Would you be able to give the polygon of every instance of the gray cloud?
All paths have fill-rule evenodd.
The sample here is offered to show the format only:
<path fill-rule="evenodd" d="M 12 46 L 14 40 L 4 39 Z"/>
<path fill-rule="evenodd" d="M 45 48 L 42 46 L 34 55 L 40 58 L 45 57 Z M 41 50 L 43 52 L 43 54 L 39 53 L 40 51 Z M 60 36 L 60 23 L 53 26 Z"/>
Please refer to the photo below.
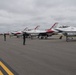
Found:
<path fill-rule="evenodd" d="M 76 21 L 76 0 L 1 0 L 0 3 L 0 31 L 1 29 L 4 30 L 8 30 L 8 27 L 13 30 L 14 29 L 20 29 L 22 26 L 22 28 L 28 26 L 33 27 L 31 26 L 39 25 L 37 24 L 44 26 L 42 27 L 46 28 L 46 26 L 51 27 L 48 25 L 52 24 L 51 25 L 55 22 L 58 22 L 62 24 L 67 24 L 74 25 L 76 24 L 75 19 Z"/>

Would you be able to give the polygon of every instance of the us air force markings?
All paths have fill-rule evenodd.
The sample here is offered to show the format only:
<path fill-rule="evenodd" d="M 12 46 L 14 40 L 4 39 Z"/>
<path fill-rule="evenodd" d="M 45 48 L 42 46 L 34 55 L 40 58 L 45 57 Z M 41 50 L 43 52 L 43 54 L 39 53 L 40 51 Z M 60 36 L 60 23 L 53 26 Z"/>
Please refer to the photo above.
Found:
<path fill-rule="evenodd" d="M 18 73 L 17 73 L 6 63 L 1 59 L 0 60 L 0 75 L 18 75 Z"/>

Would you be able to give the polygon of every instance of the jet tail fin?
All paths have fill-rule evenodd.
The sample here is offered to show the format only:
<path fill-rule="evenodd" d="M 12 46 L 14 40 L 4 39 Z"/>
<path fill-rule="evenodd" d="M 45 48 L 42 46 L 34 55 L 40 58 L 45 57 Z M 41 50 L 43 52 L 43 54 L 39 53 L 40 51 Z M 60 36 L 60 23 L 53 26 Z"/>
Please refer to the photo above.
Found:
<path fill-rule="evenodd" d="M 52 27 L 51 26 L 50 31 L 53 27 L 54 29 L 58 23 L 56 23 L 58 22 L 54 23 Z"/>
<path fill-rule="evenodd" d="M 27 26 L 23 31 L 25 31 L 29 28 Z"/>
<path fill-rule="evenodd" d="M 40 26 L 39 25 L 35 27 L 34 30 L 38 29 Z"/>

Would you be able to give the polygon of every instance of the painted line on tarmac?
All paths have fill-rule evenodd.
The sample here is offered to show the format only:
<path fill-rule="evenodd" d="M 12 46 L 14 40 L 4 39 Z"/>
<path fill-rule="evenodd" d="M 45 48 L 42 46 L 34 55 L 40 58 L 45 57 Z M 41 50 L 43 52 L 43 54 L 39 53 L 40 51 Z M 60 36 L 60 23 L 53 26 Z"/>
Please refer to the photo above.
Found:
<path fill-rule="evenodd" d="M 20 75 L 14 71 L 8 64 L 1 59 L 0 60 L 0 75 Z"/>

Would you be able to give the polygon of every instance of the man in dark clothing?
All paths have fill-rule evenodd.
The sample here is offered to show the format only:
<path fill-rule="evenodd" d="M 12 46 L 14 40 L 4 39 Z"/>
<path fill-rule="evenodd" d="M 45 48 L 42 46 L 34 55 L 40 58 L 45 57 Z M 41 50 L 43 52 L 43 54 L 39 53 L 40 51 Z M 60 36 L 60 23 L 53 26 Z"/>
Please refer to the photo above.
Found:
<path fill-rule="evenodd" d="M 26 32 L 24 32 L 23 35 L 23 45 L 25 45 L 26 37 Z"/>
<path fill-rule="evenodd" d="M 59 39 L 62 39 L 62 35 L 61 35 Z"/>
<path fill-rule="evenodd" d="M 4 41 L 6 41 L 6 34 L 4 34 Z"/>

